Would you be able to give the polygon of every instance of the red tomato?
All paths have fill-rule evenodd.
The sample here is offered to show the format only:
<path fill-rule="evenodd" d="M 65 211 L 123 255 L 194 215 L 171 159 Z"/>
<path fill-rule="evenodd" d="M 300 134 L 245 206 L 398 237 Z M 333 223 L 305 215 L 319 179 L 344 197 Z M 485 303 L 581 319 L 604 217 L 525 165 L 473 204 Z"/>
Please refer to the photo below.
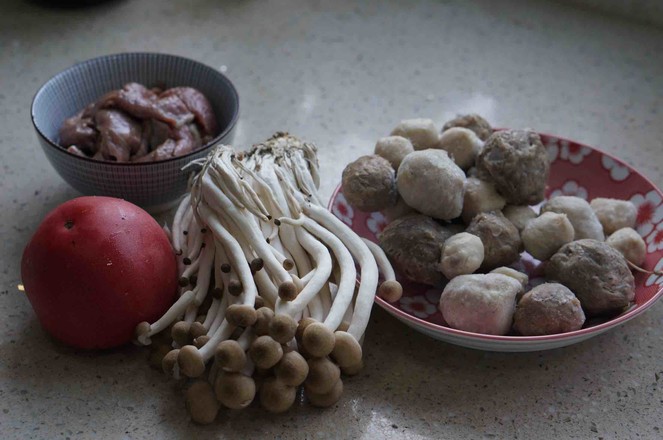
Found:
<path fill-rule="evenodd" d="M 25 291 L 42 326 L 56 338 L 75 347 L 87 349 L 108 348 L 125 344 L 131 340 L 136 325 L 143 321 L 152 322 L 162 315 L 173 302 L 177 289 L 177 268 L 175 256 L 165 232 L 151 216 L 140 208 L 124 200 L 106 197 L 81 197 L 62 204 L 47 215 L 24 250 L 21 268 Z"/>

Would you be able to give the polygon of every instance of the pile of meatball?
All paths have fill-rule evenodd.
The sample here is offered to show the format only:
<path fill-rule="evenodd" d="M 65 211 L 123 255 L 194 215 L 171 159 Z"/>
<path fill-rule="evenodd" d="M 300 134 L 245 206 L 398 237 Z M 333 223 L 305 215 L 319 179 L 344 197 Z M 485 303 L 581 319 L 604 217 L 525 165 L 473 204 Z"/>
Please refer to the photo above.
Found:
<path fill-rule="evenodd" d="M 543 201 L 550 168 L 547 152 L 538 134 L 529 130 L 495 130 L 480 115 L 468 114 L 446 122 L 440 133 L 431 119 L 402 120 L 389 135 L 376 141 L 375 154 L 361 157 L 346 166 L 342 178 L 343 195 L 353 208 L 366 212 L 382 211 L 389 223 L 379 236 L 379 243 L 401 276 L 415 282 L 435 286 L 445 286 L 438 306 L 447 325 L 456 329 L 483 334 L 537 336 L 580 330 L 588 318 L 613 316 L 625 310 L 634 301 L 635 287 L 630 267 L 643 265 L 646 252 L 645 242 L 634 229 L 637 211 L 632 202 L 599 197 L 590 202 L 575 196 L 559 196 Z M 514 269 L 524 251 L 542 262 L 546 282 L 531 288 L 527 274 Z"/>

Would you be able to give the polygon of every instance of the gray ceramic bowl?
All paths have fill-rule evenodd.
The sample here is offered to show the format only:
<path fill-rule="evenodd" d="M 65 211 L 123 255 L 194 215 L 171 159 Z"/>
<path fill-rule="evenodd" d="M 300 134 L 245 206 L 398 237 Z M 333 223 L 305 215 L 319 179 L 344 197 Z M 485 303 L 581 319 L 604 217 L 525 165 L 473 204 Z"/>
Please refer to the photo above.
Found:
<path fill-rule="evenodd" d="M 175 202 L 186 190 L 189 173 L 180 169 L 190 161 L 205 156 L 214 145 L 220 142 L 231 144 L 239 112 L 239 99 L 237 91 L 229 79 L 214 68 L 189 59 L 173 55 L 154 53 L 123 53 L 100 57 L 79 63 L 56 75 L 43 85 L 36 94 L 32 103 L 31 116 L 41 145 L 48 159 L 63 179 L 76 189 L 87 195 L 101 195 L 121 198 L 151 210 L 160 210 Z M 120 88 L 128 82 L 137 82 L 147 86 L 189 86 L 200 90 L 209 100 L 215 112 L 221 132 L 218 136 L 202 148 L 183 156 L 156 162 L 142 163 L 119 163 L 99 161 L 69 153 L 57 144 L 59 129 L 65 119 L 73 115 L 109 91 Z"/>

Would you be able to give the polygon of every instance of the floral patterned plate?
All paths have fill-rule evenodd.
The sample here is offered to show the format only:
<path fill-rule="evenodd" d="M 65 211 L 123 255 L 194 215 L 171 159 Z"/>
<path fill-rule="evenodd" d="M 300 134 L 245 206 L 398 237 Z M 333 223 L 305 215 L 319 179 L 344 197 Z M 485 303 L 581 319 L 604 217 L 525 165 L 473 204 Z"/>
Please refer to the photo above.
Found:
<path fill-rule="evenodd" d="M 551 159 L 551 173 L 546 194 L 548 198 L 558 195 L 574 195 L 589 200 L 598 197 L 609 197 L 632 201 L 638 208 L 636 229 L 645 240 L 648 252 L 644 267 L 650 270 L 663 271 L 663 194 L 654 184 L 622 161 L 596 149 L 575 142 L 552 136 L 540 134 Z M 379 306 L 406 324 L 423 333 L 440 340 L 475 349 L 510 352 L 543 350 L 561 347 L 585 340 L 609 330 L 639 315 L 654 304 L 663 294 L 663 277 L 635 272 L 636 292 L 634 305 L 621 314 L 606 321 L 589 320 L 583 329 L 563 334 L 543 336 L 492 336 L 457 330 L 447 327 L 437 307 L 442 288 L 434 288 L 409 282 L 403 278 L 399 278 L 404 288 L 403 297 L 396 303 L 390 304 L 379 298 L 375 300 Z M 330 210 L 362 237 L 377 241 L 376 235 L 387 225 L 382 213 L 364 213 L 353 209 L 347 202 L 339 185 L 334 193 L 329 205 Z M 522 259 L 513 266 L 528 273 L 532 286 L 544 281 L 537 261 L 524 252 Z"/>

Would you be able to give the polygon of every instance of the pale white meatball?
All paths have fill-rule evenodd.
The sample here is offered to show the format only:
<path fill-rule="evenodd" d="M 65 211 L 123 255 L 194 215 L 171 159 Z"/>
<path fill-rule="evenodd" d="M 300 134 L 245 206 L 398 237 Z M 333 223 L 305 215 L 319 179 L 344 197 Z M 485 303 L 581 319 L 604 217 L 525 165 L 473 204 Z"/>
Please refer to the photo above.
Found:
<path fill-rule="evenodd" d="M 590 203 L 590 205 L 603 227 L 605 234 L 609 235 L 621 228 L 634 228 L 637 215 L 637 209 L 634 204 L 629 201 L 607 198 L 595 198 Z"/>
<path fill-rule="evenodd" d="M 401 121 L 391 132 L 391 136 L 401 136 L 410 140 L 415 150 L 422 150 L 436 147 L 439 140 L 439 135 L 434 123 L 431 119 L 425 119 L 419 118 L 417 119 L 410 119 Z"/>
<path fill-rule="evenodd" d="M 506 205 L 503 209 L 503 213 L 506 218 L 513 223 L 516 228 L 521 231 L 530 220 L 537 217 L 536 213 L 530 206 L 526 205 Z"/>
<path fill-rule="evenodd" d="M 584 199 L 574 196 L 558 196 L 547 201 L 542 207 L 541 212 L 553 212 L 566 214 L 575 231 L 574 240 L 578 240 L 587 238 L 600 241 L 604 241 L 605 237 L 603 231 L 603 227 L 596 216 L 589 203 Z"/>
<path fill-rule="evenodd" d="M 513 278 L 520 282 L 524 290 L 525 289 L 529 281 L 528 275 L 515 269 L 506 266 L 502 266 L 492 270 L 490 273 L 502 274 Z"/>
<path fill-rule="evenodd" d="M 408 154 L 414 151 L 412 143 L 407 139 L 401 136 L 389 136 L 378 139 L 375 148 L 375 154 L 384 158 L 389 161 L 393 168 L 397 170 L 403 158 Z"/>
<path fill-rule="evenodd" d="M 442 133 L 439 139 L 438 147 L 447 151 L 457 165 L 465 171 L 474 165 L 476 157 L 480 151 L 483 145 L 483 141 L 472 131 L 466 128 L 458 127 L 452 127 Z"/>
<path fill-rule="evenodd" d="M 452 236 L 445 241 L 440 263 L 440 269 L 447 279 L 451 279 L 459 275 L 470 274 L 476 271 L 482 264 L 484 257 L 484 247 L 479 237 L 465 232 L 461 232 Z"/>
<path fill-rule="evenodd" d="M 516 297 L 522 289 L 521 284 L 516 280 L 506 275 L 490 273 L 482 274 L 461 275 L 454 278 L 446 285 L 440 298 L 439 308 L 446 322 L 453 328 L 466 331 L 485 334 L 504 335 L 508 333 L 511 328 L 516 305 Z"/>
<path fill-rule="evenodd" d="M 398 191 L 407 205 L 424 214 L 439 219 L 449 220 L 459 216 L 462 210 L 466 179 L 464 172 L 450 159 L 446 151 L 434 149 L 412 152 L 404 158 L 397 172 L 397 185 Z"/>
<path fill-rule="evenodd" d="M 630 262 L 637 266 L 642 266 L 646 257 L 646 245 L 644 241 L 637 231 L 629 227 L 618 229 L 607 238 L 606 243 L 610 246 L 618 251 Z"/>
<path fill-rule="evenodd" d="M 504 207 L 506 202 L 502 196 L 498 194 L 494 187 L 491 183 L 481 180 L 475 177 L 469 177 L 467 180 L 461 216 L 464 222 L 469 223 L 478 214 L 482 212 L 488 212 L 500 210 Z"/>
<path fill-rule="evenodd" d="M 559 250 L 560 247 L 574 239 L 574 230 L 572 225 L 565 214 L 560 214 L 552 212 L 545 212 L 539 216 L 529 221 L 521 233 L 521 238 L 526 251 L 539 260 L 546 260 Z"/>

